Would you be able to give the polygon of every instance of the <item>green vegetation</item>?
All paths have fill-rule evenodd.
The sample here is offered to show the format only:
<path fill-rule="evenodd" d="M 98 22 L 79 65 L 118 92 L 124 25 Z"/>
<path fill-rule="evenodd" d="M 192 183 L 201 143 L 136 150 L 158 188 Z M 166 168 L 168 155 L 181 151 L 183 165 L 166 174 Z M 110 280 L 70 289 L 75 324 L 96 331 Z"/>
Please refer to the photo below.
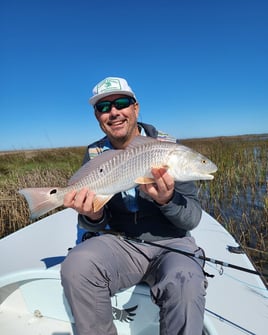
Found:
<path fill-rule="evenodd" d="M 16 192 L 21 188 L 30 187 L 66 186 L 68 180 L 80 166 L 86 149 L 84 148 L 63 148 L 61 149 L 25 151 L 21 152 L 0 153 L 0 238 L 9 234 L 31 223 L 27 204 L 23 197 Z"/>
<path fill-rule="evenodd" d="M 204 209 L 219 221 L 234 236 L 237 241 L 252 259 L 258 269 L 268 275 L 268 139 L 267 135 L 265 140 L 257 137 L 233 137 L 222 138 L 184 141 L 184 144 L 202 153 L 208 157 L 218 166 L 218 170 L 213 181 L 198 182 L 199 188 L 199 197 Z"/>
<path fill-rule="evenodd" d="M 242 137 L 231 137 L 185 140 L 182 143 L 202 153 L 212 160 L 218 167 L 214 180 L 197 182 L 199 190 L 199 197 L 204 209 L 214 217 L 234 236 L 237 241 L 252 259 L 259 270 L 267 274 L 268 270 L 268 136 L 246 136 Z M 85 152 L 85 148 L 65 148 L 61 149 L 40 150 L 4 153 L 0 153 L 0 237 L 7 235 L 31 223 L 29 219 L 28 207 L 24 199 L 17 193 L 18 189 L 26 187 L 66 186 L 67 181 L 80 166 Z"/>

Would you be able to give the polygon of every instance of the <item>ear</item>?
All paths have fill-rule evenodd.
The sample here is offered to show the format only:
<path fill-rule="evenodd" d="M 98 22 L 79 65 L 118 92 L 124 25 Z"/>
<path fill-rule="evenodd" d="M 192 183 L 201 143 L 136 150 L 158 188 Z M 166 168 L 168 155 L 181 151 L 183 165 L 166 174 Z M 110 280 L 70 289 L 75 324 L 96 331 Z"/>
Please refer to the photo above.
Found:
<path fill-rule="evenodd" d="M 134 109 L 137 120 L 138 119 L 139 111 L 139 104 L 137 101 L 134 105 Z"/>

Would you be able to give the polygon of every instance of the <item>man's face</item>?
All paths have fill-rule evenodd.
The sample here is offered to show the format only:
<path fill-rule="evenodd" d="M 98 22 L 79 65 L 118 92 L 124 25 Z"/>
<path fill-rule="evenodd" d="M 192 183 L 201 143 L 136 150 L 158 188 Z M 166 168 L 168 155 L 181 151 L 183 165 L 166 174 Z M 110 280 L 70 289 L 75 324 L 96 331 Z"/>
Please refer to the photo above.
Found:
<path fill-rule="evenodd" d="M 134 137 L 138 135 L 137 120 L 139 111 L 139 107 L 138 103 L 134 103 L 125 108 L 121 109 L 116 109 L 116 107 L 112 105 L 112 109 L 108 112 L 102 113 L 95 108 L 95 114 L 101 128 L 108 137 L 112 144 L 117 148 L 123 148 L 127 146 L 131 141 Z M 97 102 L 108 101 L 113 101 L 119 98 L 126 97 L 125 95 L 117 94 L 113 94 L 102 99 Z"/>

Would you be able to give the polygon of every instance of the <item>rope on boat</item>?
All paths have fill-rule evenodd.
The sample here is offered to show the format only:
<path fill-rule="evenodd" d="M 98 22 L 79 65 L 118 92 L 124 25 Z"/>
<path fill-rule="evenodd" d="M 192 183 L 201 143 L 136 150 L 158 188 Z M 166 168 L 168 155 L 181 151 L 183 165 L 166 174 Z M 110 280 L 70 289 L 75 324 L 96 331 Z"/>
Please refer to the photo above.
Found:
<path fill-rule="evenodd" d="M 251 331 L 235 323 L 230 320 L 229 320 L 214 312 L 206 308 L 205 307 L 205 311 L 210 314 L 219 319 L 220 321 L 228 323 L 229 325 L 234 327 L 244 332 L 245 333 L 252 335 L 256 335 L 258 334 L 254 333 Z"/>

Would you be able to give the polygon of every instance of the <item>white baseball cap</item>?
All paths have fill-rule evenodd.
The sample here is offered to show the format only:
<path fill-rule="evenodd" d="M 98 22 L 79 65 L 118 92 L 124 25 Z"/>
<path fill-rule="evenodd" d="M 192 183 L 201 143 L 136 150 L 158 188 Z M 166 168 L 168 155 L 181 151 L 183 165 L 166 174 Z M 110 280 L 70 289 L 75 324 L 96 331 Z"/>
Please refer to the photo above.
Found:
<path fill-rule="evenodd" d="M 93 95 L 89 100 L 90 104 L 94 106 L 97 102 L 99 100 L 107 96 L 114 94 L 121 94 L 133 97 L 136 100 L 135 94 L 134 93 L 129 85 L 125 79 L 116 77 L 108 77 L 103 80 L 96 85 L 93 89 Z"/>

